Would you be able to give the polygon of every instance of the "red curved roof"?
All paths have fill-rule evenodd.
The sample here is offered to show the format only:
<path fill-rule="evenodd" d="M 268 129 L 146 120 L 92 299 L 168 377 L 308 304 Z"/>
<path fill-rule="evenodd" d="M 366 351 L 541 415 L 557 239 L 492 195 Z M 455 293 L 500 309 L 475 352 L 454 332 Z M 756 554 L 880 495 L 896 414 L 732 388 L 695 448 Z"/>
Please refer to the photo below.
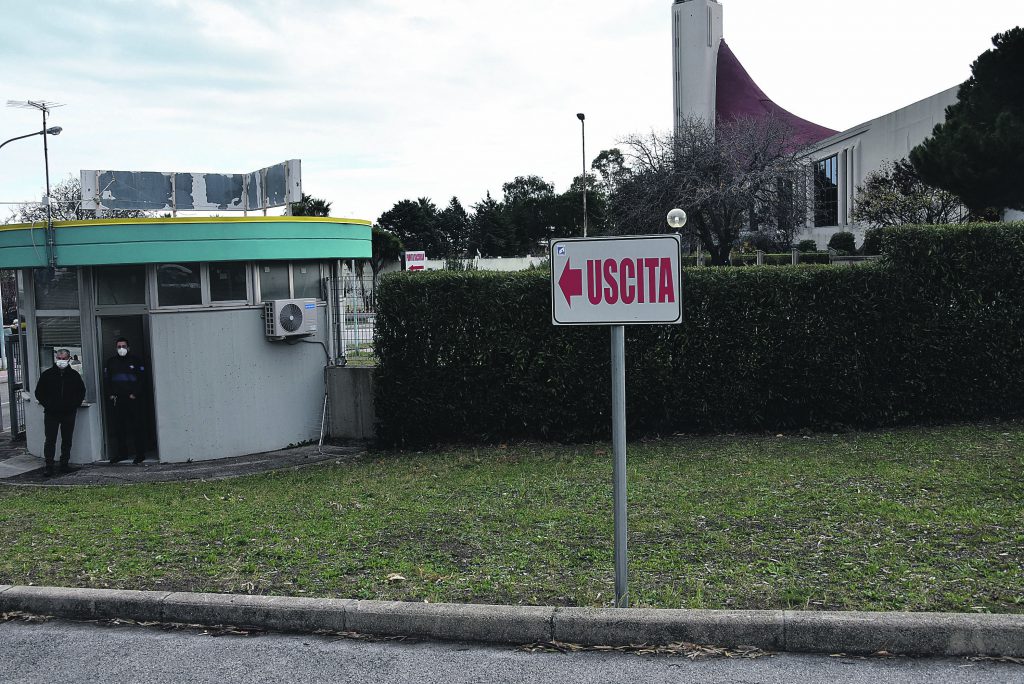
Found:
<path fill-rule="evenodd" d="M 753 80 L 723 39 L 721 39 L 717 63 L 716 116 L 722 120 L 733 120 L 739 118 L 749 118 L 756 119 L 772 116 L 789 124 L 793 132 L 793 142 L 800 146 L 810 145 L 838 132 L 799 117 L 777 105 L 767 96 Z"/>

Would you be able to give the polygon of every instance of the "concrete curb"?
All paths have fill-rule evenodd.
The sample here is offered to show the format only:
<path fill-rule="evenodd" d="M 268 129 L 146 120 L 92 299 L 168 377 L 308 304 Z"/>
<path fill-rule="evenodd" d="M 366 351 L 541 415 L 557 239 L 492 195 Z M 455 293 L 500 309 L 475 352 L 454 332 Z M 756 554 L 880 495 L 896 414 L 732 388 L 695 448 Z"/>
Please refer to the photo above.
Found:
<path fill-rule="evenodd" d="M 0 612 L 20 612 L 76 619 L 126 618 L 130 620 L 232 626 L 285 632 L 346 631 L 387 636 L 410 636 L 429 639 L 515 644 L 557 641 L 592 646 L 662 645 L 681 641 L 727 647 L 752 646 L 771 651 L 866 654 L 882 651 L 917 656 L 969 656 L 976 655 L 1024 657 L 1024 615 L 988 614 L 677 610 L 643 609 L 602 609 L 421 603 L 172 592 L 35 587 L 0 585 Z"/>

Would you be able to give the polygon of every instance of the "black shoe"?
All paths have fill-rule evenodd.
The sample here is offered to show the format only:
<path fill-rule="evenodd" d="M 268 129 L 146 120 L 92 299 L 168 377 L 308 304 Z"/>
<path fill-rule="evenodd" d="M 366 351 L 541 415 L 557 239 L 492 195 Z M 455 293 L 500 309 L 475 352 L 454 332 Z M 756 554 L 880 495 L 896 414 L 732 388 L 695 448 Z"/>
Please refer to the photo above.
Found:
<path fill-rule="evenodd" d="M 65 463 L 61 463 L 57 471 L 61 474 L 68 474 L 76 472 L 80 469 L 74 468 L 69 465 Z"/>
<path fill-rule="evenodd" d="M 133 460 L 133 464 L 134 464 L 138 465 L 143 463 L 145 459 L 143 456 L 138 456 Z"/>
<path fill-rule="evenodd" d="M 44 470 L 43 477 L 48 478 L 54 476 L 54 469 L 52 465 L 47 465 Z"/>

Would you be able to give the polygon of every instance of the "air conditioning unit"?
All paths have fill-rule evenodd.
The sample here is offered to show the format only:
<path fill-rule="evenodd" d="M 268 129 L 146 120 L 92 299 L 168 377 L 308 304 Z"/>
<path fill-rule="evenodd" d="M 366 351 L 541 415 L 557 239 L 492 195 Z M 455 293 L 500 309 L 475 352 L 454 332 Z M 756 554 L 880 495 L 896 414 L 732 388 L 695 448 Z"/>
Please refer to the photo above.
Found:
<path fill-rule="evenodd" d="M 312 298 L 294 299 L 274 300 L 265 303 L 265 330 L 267 339 L 278 340 L 290 337 L 313 335 L 317 332 L 317 323 L 316 300 Z"/>

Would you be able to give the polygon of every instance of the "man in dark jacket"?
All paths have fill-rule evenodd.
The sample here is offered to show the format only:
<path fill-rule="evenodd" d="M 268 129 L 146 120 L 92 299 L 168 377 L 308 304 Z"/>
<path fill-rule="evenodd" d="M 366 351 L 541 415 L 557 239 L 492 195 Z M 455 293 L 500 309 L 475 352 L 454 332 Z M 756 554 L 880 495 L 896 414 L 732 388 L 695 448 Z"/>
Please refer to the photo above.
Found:
<path fill-rule="evenodd" d="M 86 391 L 84 383 L 79 373 L 70 367 L 70 354 L 68 350 L 62 349 L 55 352 L 55 364 L 41 374 L 35 389 L 35 397 L 44 410 L 44 447 L 45 469 L 44 474 L 48 477 L 54 475 L 54 460 L 58 430 L 61 438 L 60 473 L 70 472 L 69 463 L 77 411 L 85 397 Z"/>
<path fill-rule="evenodd" d="M 109 358 L 104 367 L 105 394 L 111 404 L 118 449 L 118 455 L 112 459 L 115 463 L 128 457 L 128 448 L 126 436 L 129 429 L 132 433 L 135 453 L 134 463 L 139 464 L 144 461 L 146 448 L 146 434 L 143 409 L 142 410 L 147 371 L 141 358 L 129 353 L 128 339 L 118 338 L 115 343 L 116 355 Z"/>

